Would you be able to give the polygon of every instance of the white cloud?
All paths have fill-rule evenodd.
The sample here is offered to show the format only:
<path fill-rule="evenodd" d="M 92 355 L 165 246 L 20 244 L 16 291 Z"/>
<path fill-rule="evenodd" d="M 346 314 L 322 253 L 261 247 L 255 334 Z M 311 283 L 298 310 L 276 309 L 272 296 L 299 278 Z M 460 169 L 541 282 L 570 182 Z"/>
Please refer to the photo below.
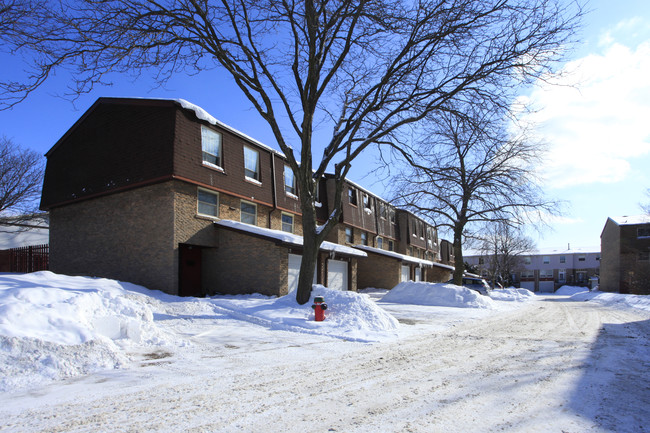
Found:
<path fill-rule="evenodd" d="M 556 188 L 601 182 L 608 183 L 622 181 L 630 171 L 630 160 L 650 153 L 650 39 L 633 48 L 612 41 L 602 54 L 592 54 L 568 63 L 555 80 L 559 85 L 543 84 L 530 95 L 529 101 L 543 109 L 531 116 L 540 126 L 540 132 L 550 148 L 548 161 L 540 170 L 548 186 Z M 616 30 L 629 27 L 631 23 L 620 23 Z M 606 34 L 606 39 L 613 40 L 616 31 Z"/>

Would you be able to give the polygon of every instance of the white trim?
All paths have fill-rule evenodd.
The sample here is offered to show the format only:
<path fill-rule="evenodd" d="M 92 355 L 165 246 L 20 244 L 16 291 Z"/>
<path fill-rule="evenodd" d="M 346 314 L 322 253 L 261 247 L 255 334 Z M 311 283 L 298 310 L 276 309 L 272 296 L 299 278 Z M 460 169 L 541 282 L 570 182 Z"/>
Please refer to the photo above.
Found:
<path fill-rule="evenodd" d="M 269 229 L 231 220 L 220 220 L 214 222 L 214 225 L 226 227 L 274 239 L 290 245 L 303 246 L 303 237 L 298 235 L 292 234 L 278 230 Z M 320 250 L 335 253 L 339 253 L 344 255 L 360 257 L 367 257 L 367 253 L 358 249 L 326 241 L 321 244 Z"/>

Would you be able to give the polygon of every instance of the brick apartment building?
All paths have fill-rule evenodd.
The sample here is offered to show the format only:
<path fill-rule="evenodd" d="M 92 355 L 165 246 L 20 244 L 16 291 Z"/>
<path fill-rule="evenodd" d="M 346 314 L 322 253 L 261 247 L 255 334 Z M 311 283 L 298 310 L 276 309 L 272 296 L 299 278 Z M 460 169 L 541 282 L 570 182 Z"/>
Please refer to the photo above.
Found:
<path fill-rule="evenodd" d="M 650 291 L 650 215 L 639 215 L 608 218 L 601 234 L 601 245 L 602 253 L 600 290 L 614 292 L 649 295 Z"/>
<path fill-rule="evenodd" d="M 302 245 L 299 194 L 283 154 L 214 119 L 202 109 L 182 100 L 99 98 L 48 152 L 41 207 L 50 212 L 50 269 L 55 272 L 76 275 L 92 275 L 129 281 L 173 294 L 198 296 L 216 293 L 259 293 L 282 295 L 296 287 Z M 450 272 L 454 256 L 442 254 L 435 229 L 414 215 L 399 209 L 350 181 L 344 198 L 341 222 L 320 249 L 315 282 L 347 291 L 369 286 L 390 288 L 404 278 L 443 282 Z M 333 179 L 326 177 L 320 180 L 318 218 L 324 221 L 333 209 Z"/>

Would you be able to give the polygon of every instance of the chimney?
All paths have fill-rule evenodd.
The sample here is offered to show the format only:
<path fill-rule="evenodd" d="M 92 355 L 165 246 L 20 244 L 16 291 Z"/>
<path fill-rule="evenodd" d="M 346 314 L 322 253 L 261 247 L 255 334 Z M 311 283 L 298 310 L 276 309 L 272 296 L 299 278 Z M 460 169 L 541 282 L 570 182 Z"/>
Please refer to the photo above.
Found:
<path fill-rule="evenodd" d="M 568 243 L 568 248 L 566 249 L 570 250 L 570 243 Z"/>

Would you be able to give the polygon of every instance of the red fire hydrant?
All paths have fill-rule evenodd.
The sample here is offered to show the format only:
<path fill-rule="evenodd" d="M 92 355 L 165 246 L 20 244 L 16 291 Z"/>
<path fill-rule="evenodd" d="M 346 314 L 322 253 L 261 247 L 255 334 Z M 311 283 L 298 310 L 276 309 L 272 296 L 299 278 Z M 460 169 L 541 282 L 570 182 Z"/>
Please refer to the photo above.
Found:
<path fill-rule="evenodd" d="M 324 312 L 327 308 L 327 304 L 325 303 L 324 302 L 324 298 L 321 296 L 316 296 L 314 299 L 314 303 L 312 306 L 313 310 L 314 308 L 315 316 L 315 321 L 323 321 L 325 317 L 324 316 Z"/>

